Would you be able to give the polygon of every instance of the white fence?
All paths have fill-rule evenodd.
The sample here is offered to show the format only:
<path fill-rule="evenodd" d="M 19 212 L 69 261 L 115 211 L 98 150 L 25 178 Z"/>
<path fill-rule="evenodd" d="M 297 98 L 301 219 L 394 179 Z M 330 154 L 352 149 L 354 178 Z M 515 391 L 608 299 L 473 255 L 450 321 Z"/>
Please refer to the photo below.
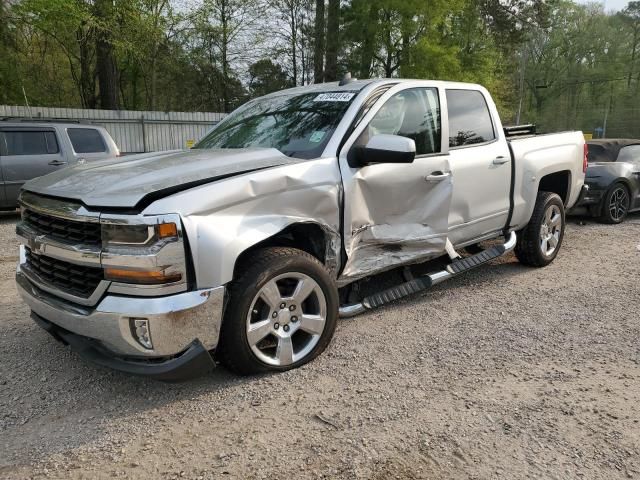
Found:
<path fill-rule="evenodd" d="M 53 119 L 63 121 L 75 121 L 103 126 L 109 131 L 122 153 L 135 153 L 187 148 L 204 136 L 212 127 L 224 117 L 224 113 L 200 112 L 171 112 L 98 110 L 82 109 L 12 106 L 6 106 L 0 105 L 0 118 L 39 119 Z"/>

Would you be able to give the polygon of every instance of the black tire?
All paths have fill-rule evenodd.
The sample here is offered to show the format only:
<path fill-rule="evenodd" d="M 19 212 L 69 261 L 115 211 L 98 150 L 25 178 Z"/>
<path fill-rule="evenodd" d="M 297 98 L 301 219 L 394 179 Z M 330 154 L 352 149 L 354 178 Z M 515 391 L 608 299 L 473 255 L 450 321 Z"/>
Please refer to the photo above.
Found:
<path fill-rule="evenodd" d="M 335 282 L 321 262 L 308 253 L 294 248 L 274 247 L 258 250 L 246 258 L 238 267 L 239 276 L 228 287 L 228 299 L 222 325 L 219 344 L 216 354 L 221 363 L 234 373 L 242 375 L 248 375 L 270 371 L 283 371 L 296 368 L 312 360 L 325 350 L 332 338 L 336 327 L 339 305 L 338 292 Z M 253 305 L 254 299 L 257 303 L 258 295 L 268 282 L 288 273 L 295 275 L 308 276 L 319 286 L 326 302 L 326 318 L 323 329 L 316 344 L 303 358 L 288 365 L 274 365 L 266 363 L 257 356 L 249 343 L 247 331 L 250 325 L 249 310 L 253 306 L 253 314 L 257 312 L 257 304 Z M 267 312 L 267 317 L 259 321 L 264 322 L 274 313 L 264 301 L 261 309 Z M 287 317 L 287 327 L 294 330 L 294 317 Z M 286 308 L 279 311 L 281 316 L 289 313 Z M 285 327 L 281 326 L 274 334 L 283 332 Z M 273 338 L 277 343 L 278 337 L 274 335 Z M 292 339 L 297 332 L 290 335 Z M 302 304 L 298 310 L 302 311 Z M 307 335 L 304 331 L 301 335 Z"/>
<path fill-rule="evenodd" d="M 630 196 L 628 188 L 624 184 L 617 182 L 609 189 L 604 198 L 601 207 L 601 214 L 598 219 L 601 223 L 610 224 L 618 224 L 624 221 L 628 213 L 630 205 Z M 620 201 L 613 202 L 615 196 L 620 196 Z M 616 203 L 618 207 L 613 207 L 611 203 Z M 612 208 L 616 208 L 615 214 Z"/>
<path fill-rule="evenodd" d="M 518 233 L 517 243 L 515 249 L 515 253 L 518 259 L 522 264 L 534 267 L 543 267 L 551 263 L 557 255 L 560 249 L 563 239 L 566 221 L 565 216 L 564 205 L 561 199 L 557 194 L 550 192 L 539 192 L 537 196 L 535 207 L 530 220 L 526 227 Z M 541 236 L 546 214 L 552 208 L 560 213 L 560 220 L 559 229 L 554 231 L 559 233 L 558 237 L 553 237 L 557 243 L 554 248 L 550 253 L 543 251 L 542 238 Z M 551 243 L 547 243 L 547 247 L 551 248 Z"/>

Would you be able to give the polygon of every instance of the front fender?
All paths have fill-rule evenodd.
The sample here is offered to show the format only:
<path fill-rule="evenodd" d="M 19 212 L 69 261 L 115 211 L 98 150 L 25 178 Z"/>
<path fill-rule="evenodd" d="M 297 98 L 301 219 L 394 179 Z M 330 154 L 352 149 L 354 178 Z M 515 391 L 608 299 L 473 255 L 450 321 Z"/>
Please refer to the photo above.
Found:
<path fill-rule="evenodd" d="M 318 225 L 330 240 L 328 249 L 334 252 L 337 260 L 340 247 L 339 218 L 341 182 L 336 158 L 323 158 L 246 174 L 192 189 L 155 202 L 145 213 L 153 213 L 159 211 L 177 211 L 181 215 L 192 256 L 197 288 L 213 288 L 232 281 L 236 261 L 243 252 L 294 224 L 307 223 Z"/>

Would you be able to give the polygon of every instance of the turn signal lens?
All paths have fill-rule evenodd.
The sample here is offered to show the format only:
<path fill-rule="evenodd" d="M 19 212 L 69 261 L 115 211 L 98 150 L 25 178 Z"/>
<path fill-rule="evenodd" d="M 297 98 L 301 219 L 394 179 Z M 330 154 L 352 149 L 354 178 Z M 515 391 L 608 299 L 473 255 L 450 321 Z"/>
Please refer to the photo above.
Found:
<path fill-rule="evenodd" d="M 157 225 L 157 233 L 159 238 L 163 238 L 176 237 L 178 236 L 177 228 L 176 224 L 172 223 L 164 223 Z"/>
<path fill-rule="evenodd" d="M 106 268 L 104 271 L 106 279 L 118 282 L 139 284 L 150 285 L 170 283 L 180 281 L 183 276 L 179 273 L 166 273 L 163 271 L 142 271 L 113 268 Z"/>

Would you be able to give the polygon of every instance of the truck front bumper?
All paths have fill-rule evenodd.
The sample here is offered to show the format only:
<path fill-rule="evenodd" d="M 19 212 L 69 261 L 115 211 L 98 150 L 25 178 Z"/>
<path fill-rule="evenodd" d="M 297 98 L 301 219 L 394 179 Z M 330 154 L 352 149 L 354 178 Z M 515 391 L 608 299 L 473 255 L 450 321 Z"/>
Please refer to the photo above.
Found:
<path fill-rule="evenodd" d="M 36 322 L 55 337 L 63 341 L 93 362 L 133 374 L 148 375 L 159 379 L 173 381 L 198 376 L 213 368 L 214 362 L 209 352 L 217 346 L 222 318 L 225 288 L 221 287 L 182 293 L 163 297 L 132 297 L 117 295 L 107 295 L 94 307 L 79 306 L 43 291 L 33 284 L 18 268 L 16 278 L 18 291 L 33 313 Z M 146 347 L 139 341 L 136 331 L 136 321 L 145 320 L 151 348 Z"/>

